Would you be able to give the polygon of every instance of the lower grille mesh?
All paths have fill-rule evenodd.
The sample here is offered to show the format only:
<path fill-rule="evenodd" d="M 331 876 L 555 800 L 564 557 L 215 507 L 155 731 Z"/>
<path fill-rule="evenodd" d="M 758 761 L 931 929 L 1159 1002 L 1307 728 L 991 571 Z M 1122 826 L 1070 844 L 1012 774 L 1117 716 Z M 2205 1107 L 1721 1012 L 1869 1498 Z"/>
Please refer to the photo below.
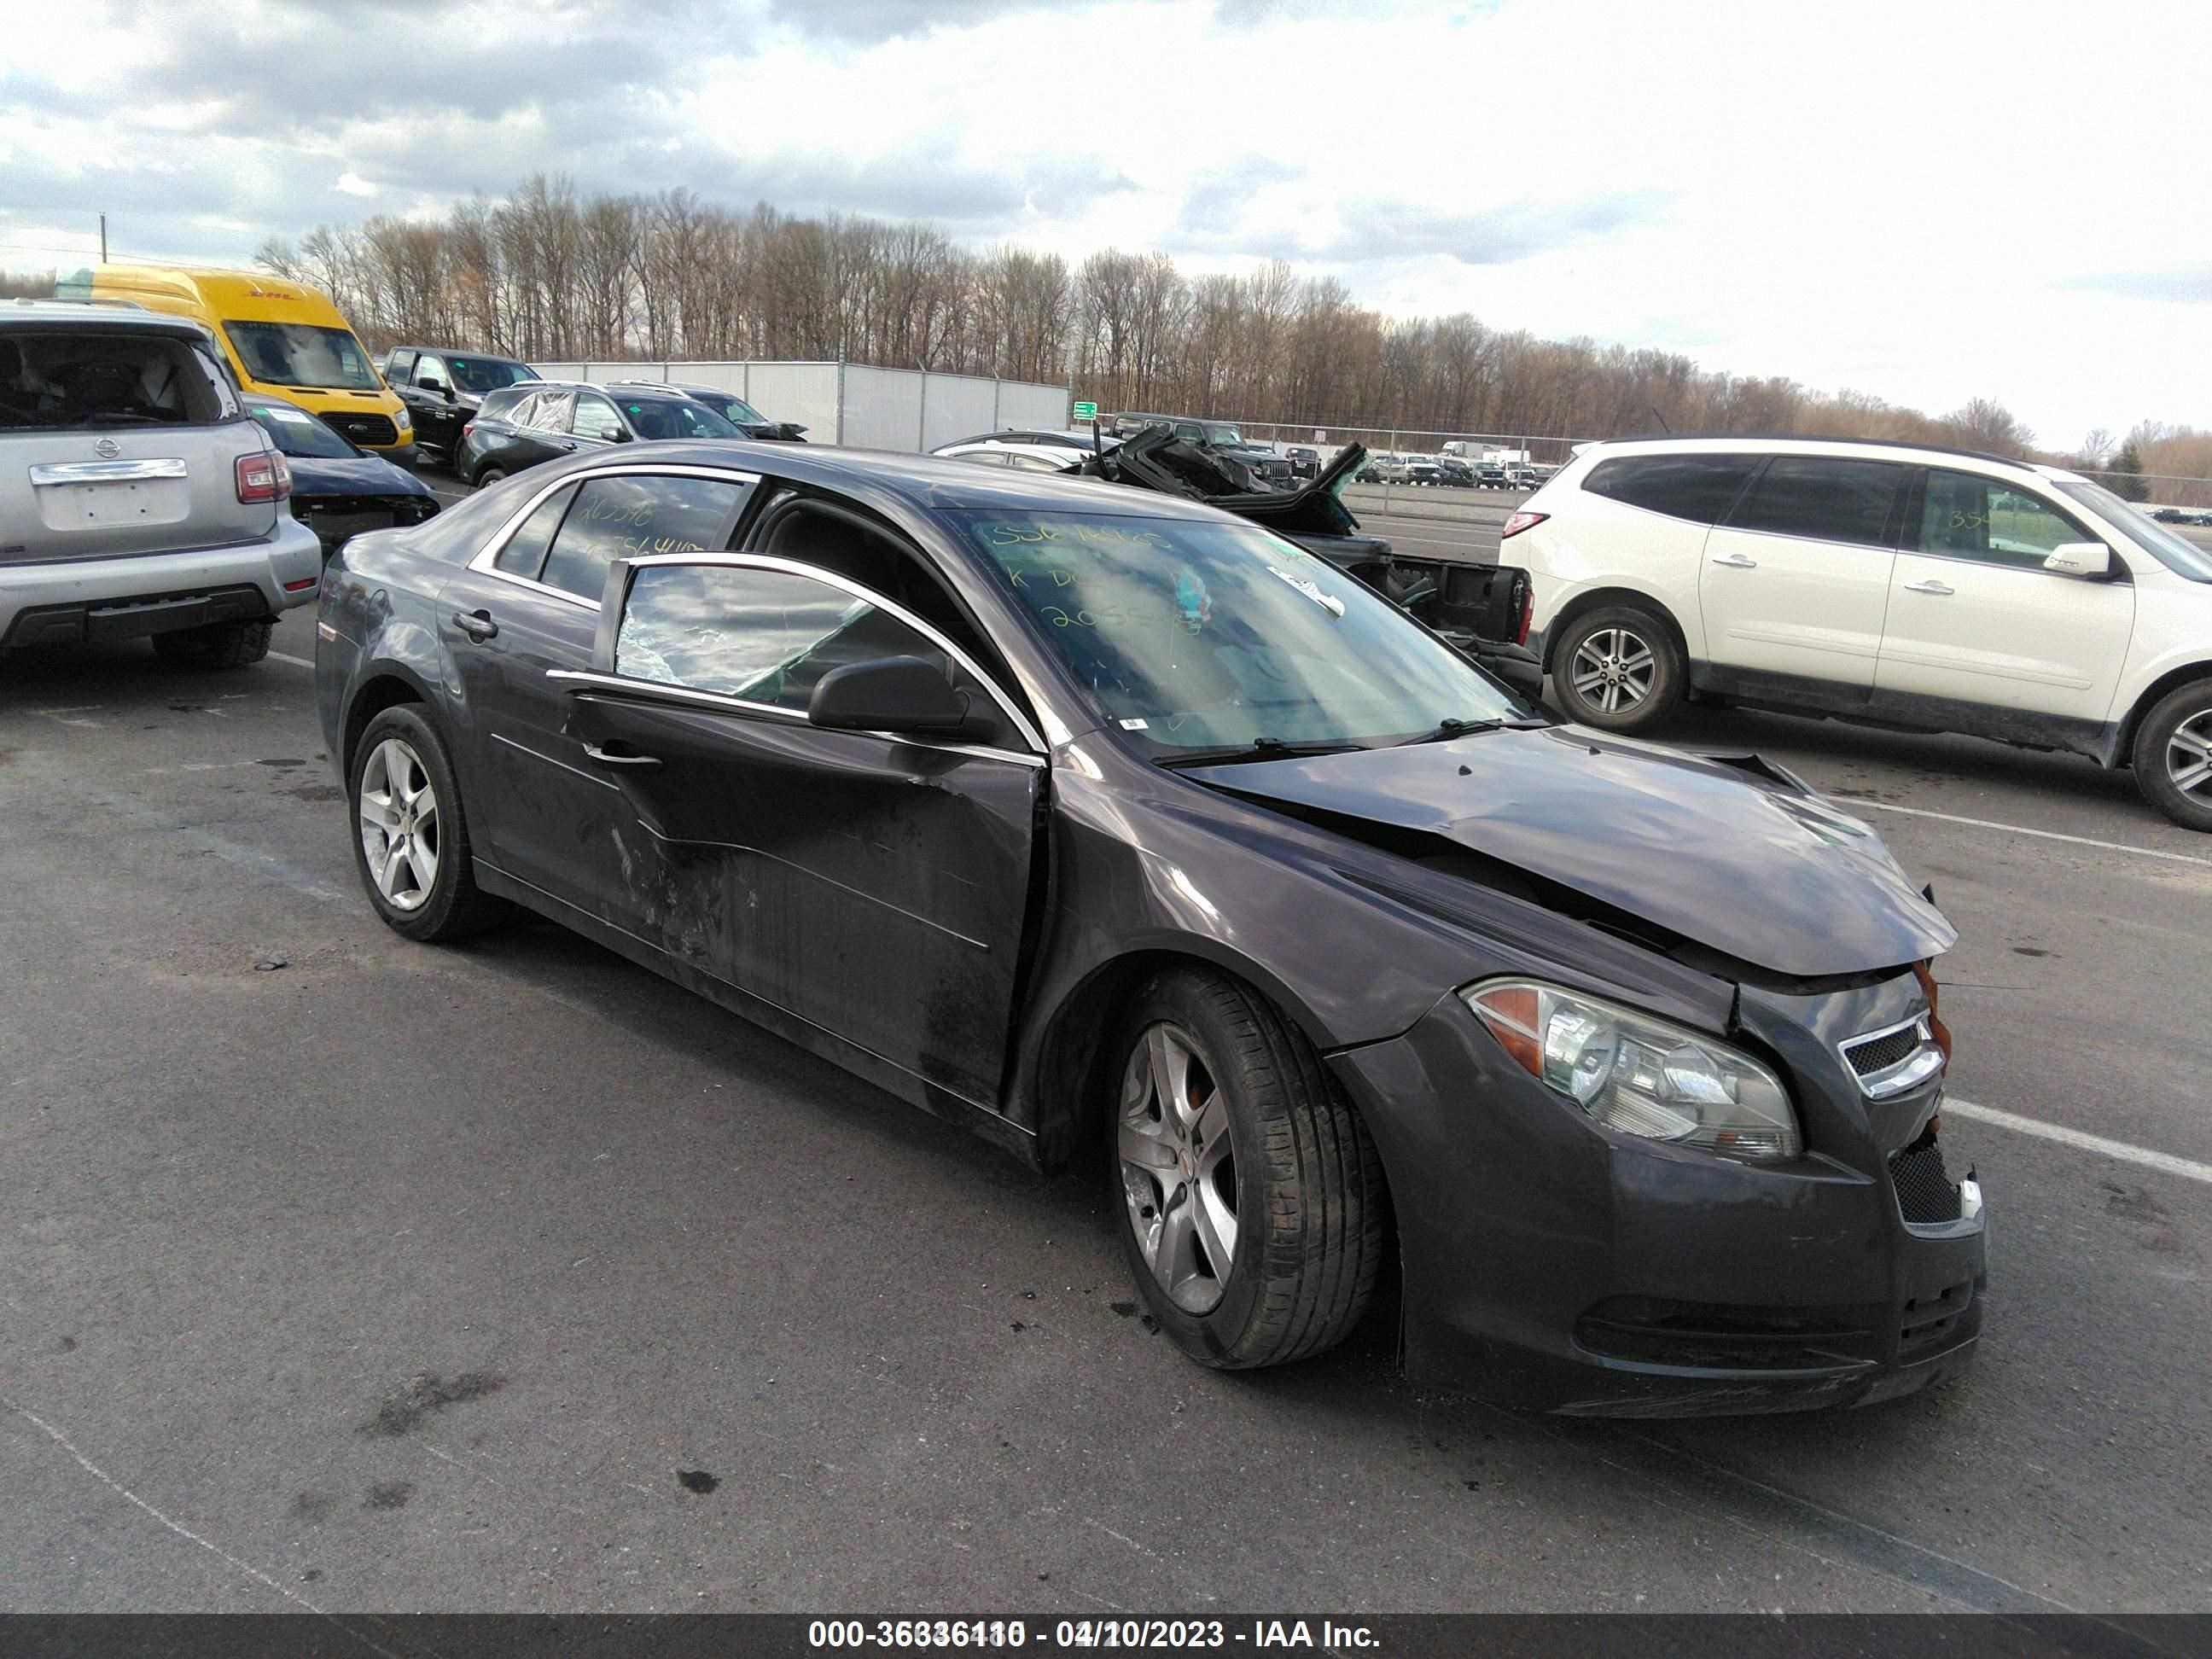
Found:
<path fill-rule="evenodd" d="M 1890 1156 L 1888 1168 L 1904 1220 L 1915 1224 L 1936 1224 L 1958 1220 L 1962 1213 L 1960 1190 L 1949 1176 L 1932 1127 L 1919 1139 Z"/>

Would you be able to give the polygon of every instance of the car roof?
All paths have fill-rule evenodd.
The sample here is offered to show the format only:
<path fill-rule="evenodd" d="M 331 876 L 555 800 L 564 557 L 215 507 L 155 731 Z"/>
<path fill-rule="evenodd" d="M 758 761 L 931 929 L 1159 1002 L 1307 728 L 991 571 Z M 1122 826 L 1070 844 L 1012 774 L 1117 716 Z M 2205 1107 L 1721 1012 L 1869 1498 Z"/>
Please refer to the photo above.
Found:
<path fill-rule="evenodd" d="M 867 502 L 899 504 L 928 512 L 1014 507 L 1148 519 L 1237 522 L 1234 516 L 1206 504 L 1093 479 L 981 467 L 959 458 L 823 446 L 797 446 L 748 440 L 674 440 L 623 445 L 617 453 L 598 448 L 532 467 L 529 476 L 541 479 L 616 465 L 626 468 L 647 463 L 725 468 L 843 491 Z"/>
<path fill-rule="evenodd" d="M 208 331 L 196 320 L 126 303 L 19 300 L 0 307 L 0 331 L 25 327 L 38 329 L 105 327 L 135 332 L 155 331 L 197 341 L 209 338 Z"/>
<path fill-rule="evenodd" d="M 627 397 L 641 392 L 647 397 L 675 401 L 690 401 L 689 395 L 683 389 L 661 382 L 595 382 L 569 380 L 544 380 L 524 383 L 532 390 L 559 389 L 589 390 L 610 394 L 619 388 L 622 395 Z"/>
<path fill-rule="evenodd" d="M 623 380 L 598 384 L 608 387 L 617 386 L 668 392 L 687 396 L 702 392 L 745 400 L 742 393 L 730 389 L 702 384 L 643 380 Z"/>
<path fill-rule="evenodd" d="M 522 367 L 530 367 L 522 360 L 507 354 L 486 351 L 469 347 L 401 343 L 388 349 L 384 355 L 388 356 L 391 352 L 406 350 L 443 356 L 459 356 L 483 361 L 514 363 Z"/>
<path fill-rule="evenodd" d="M 1584 454 L 1662 453 L 1676 448 L 1694 453 L 1753 448 L 1777 453 L 1874 452 L 1873 459 L 1883 458 L 1880 452 L 1908 452 L 1915 455 L 1933 455 L 1998 465 L 2050 478 L 2080 481 L 2080 475 L 2069 470 L 2025 459 L 1923 441 L 1876 438 L 1846 438 L 1802 434 L 1716 433 L 1712 434 L 1652 434 L 1597 441 L 1588 447 Z"/>

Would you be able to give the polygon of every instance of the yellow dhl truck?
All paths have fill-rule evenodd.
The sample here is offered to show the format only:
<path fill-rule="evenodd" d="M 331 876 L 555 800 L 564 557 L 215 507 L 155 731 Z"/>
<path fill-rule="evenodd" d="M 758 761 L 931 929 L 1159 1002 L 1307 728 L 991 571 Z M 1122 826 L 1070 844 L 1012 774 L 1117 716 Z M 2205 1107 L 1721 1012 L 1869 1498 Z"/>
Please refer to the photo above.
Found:
<path fill-rule="evenodd" d="M 210 330 L 246 392 L 272 394 L 305 406 L 361 447 L 404 465 L 413 462 L 416 442 L 406 406 L 387 385 L 342 313 L 325 294 L 304 283 L 252 271 L 105 264 L 77 273 L 57 284 L 58 298 L 121 303 L 193 319 Z"/>

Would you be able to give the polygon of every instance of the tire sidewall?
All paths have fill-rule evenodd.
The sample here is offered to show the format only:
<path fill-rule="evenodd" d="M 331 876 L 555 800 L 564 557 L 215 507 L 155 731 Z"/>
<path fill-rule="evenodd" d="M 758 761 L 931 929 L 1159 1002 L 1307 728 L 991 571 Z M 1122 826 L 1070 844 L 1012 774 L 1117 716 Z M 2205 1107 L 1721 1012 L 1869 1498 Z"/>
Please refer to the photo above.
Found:
<path fill-rule="evenodd" d="M 1192 975 L 1171 973 L 1149 984 L 1123 1019 L 1112 1050 L 1116 1060 L 1109 1079 L 1105 1146 L 1116 1227 L 1132 1275 L 1152 1318 L 1187 1352 L 1205 1363 L 1224 1367 L 1239 1364 L 1239 1343 L 1254 1322 L 1265 1285 L 1261 1262 L 1269 1241 L 1266 1227 L 1264 1152 L 1249 1080 L 1230 1058 L 1230 1046 L 1217 1011 L 1209 1005 L 1204 981 Z M 1195 1316 L 1177 1305 L 1159 1282 L 1139 1246 L 1125 1198 L 1118 1145 L 1122 1085 L 1134 1046 L 1151 1028 L 1164 1022 L 1181 1028 L 1198 1048 L 1217 1089 L 1226 1097 L 1236 1174 L 1239 1243 L 1222 1298 L 1209 1313 Z"/>
<path fill-rule="evenodd" d="M 362 731 L 349 766 L 347 784 L 349 834 L 357 873 L 376 913 L 386 924 L 409 938 L 430 939 L 444 933 L 461 894 L 461 862 L 468 856 L 469 844 L 459 787 L 445 744 L 432 724 L 412 705 L 401 704 L 378 713 Z M 362 781 L 369 759 L 379 745 L 388 738 L 398 738 L 416 751 L 436 793 L 440 821 L 439 867 L 428 899 L 415 910 L 402 910 L 391 904 L 376 887 L 361 836 L 361 799 Z"/>
<path fill-rule="evenodd" d="M 2131 759 L 2138 789 L 2151 804 L 2172 822 L 2199 832 L 2212 832 L 2212 806 L 2184 793 L 2173 783 L 2167 769 L 2166 755 L 2170 736 L 2181 724 L 2212 708 L 2212 680 L 2183 685 L 2160 700 L 2145 717 L 2136 735 Z"/>
<path fill-rule="evenodd" d="M 1550 667 L 1555 700 L 1571 721 L 1607 731 L 1632 732 L 1650 729 L 1669 716 L 1682 700 L 1686 675 L 1682 657 L 1670 627 L 1656 613 L 1634 606 L 1605 606 L 1580 616 L 1553 647 Z M 1611 627 L 1632 630 L 1653 652 L 1655 671 L 1650 692 L 1633 710 L 1609 714 L 1592 708 L 1571 690 L 1571 664 L 1574 653 L 1589 636 Z"/>

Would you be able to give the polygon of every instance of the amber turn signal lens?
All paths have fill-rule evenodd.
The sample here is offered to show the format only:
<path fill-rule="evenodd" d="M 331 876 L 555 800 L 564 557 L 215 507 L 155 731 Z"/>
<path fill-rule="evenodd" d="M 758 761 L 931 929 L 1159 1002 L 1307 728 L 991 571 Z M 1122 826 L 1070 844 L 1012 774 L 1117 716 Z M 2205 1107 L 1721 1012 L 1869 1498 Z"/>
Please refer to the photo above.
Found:
<path fill-rule="evenodd" d="M 1938 989 L 1927 961 L 1915 964 L 1915 975 L 1928 1000 L 1930 1024 L 1936 1043 L 1948 1066 L 1953 1054 L 1953 1040 L 1951 1033 L 1938 1012 Z"/>

